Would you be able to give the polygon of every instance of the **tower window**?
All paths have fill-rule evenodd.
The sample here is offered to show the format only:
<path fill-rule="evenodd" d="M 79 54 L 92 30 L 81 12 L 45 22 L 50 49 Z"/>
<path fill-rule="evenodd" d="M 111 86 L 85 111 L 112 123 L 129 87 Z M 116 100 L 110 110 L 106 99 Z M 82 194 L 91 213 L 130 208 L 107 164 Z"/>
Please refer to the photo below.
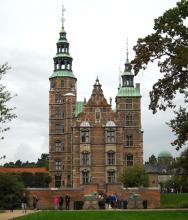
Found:
<path fill-rule="evenodd" d="M 56 82 L 55 80 L 51 80 L 50 83 L 50 88 L 53 89 L 55 88 Z"/>
<path fill-rule="evenodd" d="M 62 134 L 64 131 L 62 124 L 59 122 L 55 124 L 55 133 L 58 134 Z"/>
<path fill-rule="evenodd" d="M 61 82 L 61 86 L 63 89 L 64 85 L 64 80 L 62 78 Z"/>
<path fill-rule="evenodd" d="M 56 161 L 55 162 L 55 169 L 56 171 L 60 171 L 62 168 L 62 162 L 58 160 Z"/>
<path fill-rule="evenodd" d="M 110 165 L 114 165 L 115 163 L 115 152 L 111 151 L 109 152 L 107 152 L 107 164 Z"/>
<path fill-rule="evenodd" d="M 133 106 L 132 99 L 126 99 L 125 103 L 126 101 L 125 106 L 126 110 L 132 110 Z"/>
<path fill-rule="evenodd" d="M 113 128 L 106 130 L 106 142 L 109 143 L 115 143 L 115 129 Z"/>
<path fill-rule="evenodd" d="M 60 92 L 57 92 L 55 98 L 56 103 L 59 104 L 62 102 L 62 97 Z"/>
<path fill-rule="evenodd" d="M 108 171 L 107 174 L 108 183 L 115 183 L 115 171 Z"/>
<path fill-rule="evenodd" d="M 133 146 L 133 135 L 126 135 L 126 146 L 130 147 Z"/>
<path fill-rule="evenodd" d="M 82 176 L 82 184 L 86 184 L 89 183 L 89 171 L 87 170 L 83 170 L 81 174 Z"/>
<path fill-rule="evenodd" d="M 126 126 L 132 126 L 133 124 L 133 118 L 131 113 L 128 113 L 126 116 Z"/>
<path fill-rule="evenodd" d="M 129 155 L 125 155 L 125 162 L 126 166 L 133 166 L 133 155 L 131 154 L 127 154 Z"/>
<path fill-rule="evenodd" d="M 55 186 L 56 188 L 60 188 L 61 186 L 61 176 L 60 175 L 56 175 L 55 178 Z"/>
<path fill-rule="evenodd" d="M 55 151 L 57 152 L 61 152 L 62 150 L 62 145 L 63 145 L 61 141 L 60 142 L 59 140 L 55 142 Z"/>
<path fill-rule="evenodd" d="M 89 129 L 82 129 L 81 132 L 81 142 L 84 143 L 89 143 L 90 140 Z"/>
<path fill-rule="evenodd" d="M 87 151 L 85 151 L 81 153 L 81 165 L 82 165 L 86 166 L 90 164 L 90 153 Z"/>
<path fill-rule="evenodd" d="M 55 114 L 56 118 L 61 118 L 62 116 L 61 106 L 56 106 Z"/>

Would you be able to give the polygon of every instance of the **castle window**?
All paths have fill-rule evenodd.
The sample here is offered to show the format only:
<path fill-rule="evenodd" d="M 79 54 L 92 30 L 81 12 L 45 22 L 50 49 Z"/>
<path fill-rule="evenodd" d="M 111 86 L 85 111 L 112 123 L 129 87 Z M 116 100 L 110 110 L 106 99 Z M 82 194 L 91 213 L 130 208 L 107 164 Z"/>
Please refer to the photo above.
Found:
<path fill-rule="evenodd" d="M 89 171 L 87 170 L 83 170 L 81 174 L 82 176 L 82 184 L 86 184 L 89 183 Z"/>
<path fill-rule="evenodd" d="M 101 114 L 100 109 L 97 109 L 95 112 L 95 117 L 98 122 L 101 118 Z"/>
<path fill-rule="evenodd" d="M 133 124 L 133 118 L 131 113 L 128 113 L 126 116 L 126 126 L 132 126 Z"/>
<path fill-rule="evenodd" d="M 128 98 L 130 99 L 126 99 L 126 100 L 125 103 L 126 101 L 125 106 L 126 110 L 132 110 L 133 106 L 132 99 Z"/>
<path fill-rule="evenodd" d="M 62 168 L 62 162 L 60 160 L 56 160 L 58 161 L 55 161 L 55 169 L 56 171 L 60 171 Z"/>
<path fill-rule="evenodd" d="M 55 101 L 58 105 L 59 104 L 62 102 L 62 97 L 60 92 L 57 92 L 55 97 Z"/>
<path fill-rule="evenodd" d="M 90 137 L 89 133 L 89 129 L 82 129 L 81 132 L 81 142 L 84 143 L 89 143 L 90 139 L 89 135 Z"/>
<path fill-rule="evenodd" d="M 106 142 L 109 143 L 115 143 L 115 129 L 113 128 L 108 128 L 106 131 Z"/>
<path fill-rule="evenodd" d="M 59 122 L 55 124 L 55 134 L 62 134 L 64 130 L 62 124 Z"/>
<path fill-rule="evenodd" d="M 64 85 L 64 80 L 62 78 L 61 82 L 61 86 L 63 89 Z"/>
<path fill-rule="evenodd" d="M 56 106 L 55 113 L 55 117 L 57 118 L 61 118 L 62 116 L 61 106 Z"/>
<path fill-rule="evenodd" d="M 114 165 L 115 163 L 115 152 L 111 151 L 107 152 L 107 164 L 110 165 Z"/>
<path fill-rule="evenodd" d="M 57 152 L 61 152 L 62 150 L 62 142 L 59 140 L 55 142 L 55 151 Z"/>
<path fill-rule="evenodd" d="M 51 80 L 50 83 L 50 88 L 53 89 L 54 89 L 56 84 L 55 80 Z"/>
<path fill-rule="evenodd" d="M 115 183 L 115 171 L 108 171 L 107 173 L 107 177 L 108 183 Z"/>
<path fill-rule="evenodd" d="M 129 155 L 125 155 L 125 162 L 126 166 L 133 166 L 133 155 L 131 154 L 127 154 Z"/>
<path fill-rule="evenodd" d="M 133 146 L 133 135 L 126 135 L 126 146 L 130 147 Z"/>
<path fill-rule="evenodd" d="M 56 188 L 60 188 L 61 186 L 61 176 L 60 175 L 56 175 L 55 178 L 55 186 Z"/>
<path fill-rule="evenodd" d="M 85 151 L 81 153 L 81 165 L 82 165 L 86 166 L 90 164 L 90 153 L 87 151 Z"/>

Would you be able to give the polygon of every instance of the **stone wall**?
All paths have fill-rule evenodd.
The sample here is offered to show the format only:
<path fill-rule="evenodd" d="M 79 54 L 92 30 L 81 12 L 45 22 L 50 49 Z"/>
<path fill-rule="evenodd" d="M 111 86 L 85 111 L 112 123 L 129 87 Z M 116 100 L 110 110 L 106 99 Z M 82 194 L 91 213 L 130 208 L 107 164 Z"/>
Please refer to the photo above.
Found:
<path fill-rule="evenodd" d="M 45 188 L 41 189 L 37 188 L 27 188 L 27 191 L 30 205 L 32 206 L 32 199 L 33 195 L 38 195 L 39 199 L 39 206 L 42 208 L 52 208 L 53 206 L 53 200 L 54 196 L 58 196 L 62 195 L 64 198 L 66 194 L 69 194 L 71 198 L 71 202 L 70 205 L 72 209 L 73 207 L 74 201 L 79 200 L 83 200 L 83 196 L 90 193 L 95 192 L 97 191 L 98 187 L 99 186 L 92 184 L 94 185 L 86 185 L 80 188 L 76 189 L 68 189 L 70 188 L 65 189 Z M 133 193 L 140 194 L 143 200 L 147 200 L 148 204 L 148 208 L 156 208 L 160 203 L 160 192 L 159 188 L 124 188 L 119 185 L 107 185 L 106 188 L 107 195 L 113 194 L 112 193 L 117 195 L 119 199 L 124 200 L 128 200 L 129 196 Z"/>

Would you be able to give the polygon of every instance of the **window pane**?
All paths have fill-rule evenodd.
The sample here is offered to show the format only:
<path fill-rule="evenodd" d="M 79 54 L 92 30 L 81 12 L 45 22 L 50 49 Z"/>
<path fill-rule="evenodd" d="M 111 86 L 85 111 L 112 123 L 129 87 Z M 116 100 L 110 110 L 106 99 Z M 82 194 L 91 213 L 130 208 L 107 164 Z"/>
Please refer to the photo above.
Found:
<path fill-rule="evenodd" d="M 86 184 L 89 183 L 89 171 L 82 171 L 82 184 Z"/>
<path fill-rule="evenodd" d="M 126 146 L 130 146 L 128 147 L 133 146 L 133 136 L 131 135 L 126 135 Z"/>
<path fill-rule="evenodd" d="M 107 175 L 108 179 L 108 183 L 115 183 L 115 171 L 108 171 Z"/>
<path fill-rule="evenodd" d="M 115 153 L 113 152 L 108 152 L 107 155 L 107 164 L 110 165 L 114 165 L 115 163 Z"/>

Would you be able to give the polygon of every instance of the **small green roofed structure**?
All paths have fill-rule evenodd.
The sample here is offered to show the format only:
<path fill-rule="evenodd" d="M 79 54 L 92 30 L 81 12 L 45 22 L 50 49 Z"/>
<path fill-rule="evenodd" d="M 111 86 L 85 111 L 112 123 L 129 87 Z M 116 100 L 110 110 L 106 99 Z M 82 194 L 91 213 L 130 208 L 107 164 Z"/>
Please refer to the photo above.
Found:
<path fill-rule="evenodd" d="M 168 151 L 161 151 L 158 156 L 158 158 L 162 158 L 166 157 L 167 159 L 167 157 L 172 158 L 173 157 L 171 153 Z"/>

